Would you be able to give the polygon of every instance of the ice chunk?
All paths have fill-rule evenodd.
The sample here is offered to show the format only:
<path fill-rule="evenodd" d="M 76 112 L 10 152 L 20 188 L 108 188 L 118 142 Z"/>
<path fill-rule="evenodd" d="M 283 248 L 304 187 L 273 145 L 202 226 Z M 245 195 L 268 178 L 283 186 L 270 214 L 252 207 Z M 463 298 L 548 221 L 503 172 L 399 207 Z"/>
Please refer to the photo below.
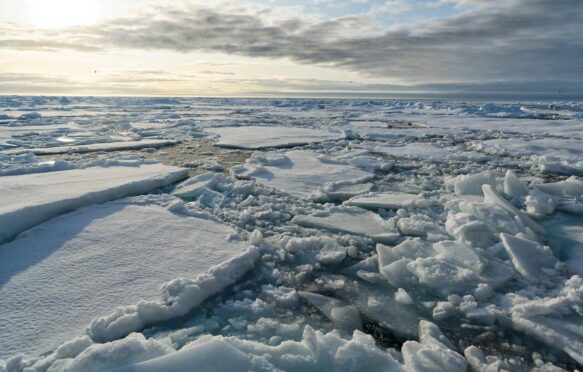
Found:
<path fill-rule="evenodd" d="M 364 183 L 342 182 L 337 183 L 329 184 L 324 187 L 322 191 L 322 195 L 321 199 L 334 201 L 339 200 L 343 201 L 351 198 L 355 196 L 369 192 L 373 186 L 373 183 L 368 182 Z"/>
<path fill-rule="evenodd" d="M 196 198 L 207 188 L 211 188 L 218 182 L 216 174 L 212 172 L 208 172 L 189 179 L 176 186 L 172 194 L 178 197 L 183 198 Z"/>
<path fill-rule="evenodd" d="M 131 167 L 98 167 L 15 176 L 0 177 L 0 243 L 11 240 L 23 231 L 59 215 L 87 205 L 105 202 L 127 196 L 142 194 L 186 178 L 188 170 L 159 164 L 150 164 Z"/>
<path fill-rule="evenodd" d="M 440 257 L 455 264 L 459 265 L 478 272 L 482 271 L 483 265 L 479 257 L 473 249 L 461 243 L 450 241 L 441 241 L 433 244 L 433 249 L 438 253 Z"/>
<path fill-rule="evenodd" d="M 482 195 L 482 185 L 489 185 L 495 187 L 497 183 L 496 178 L 496 174 L 491 171 L 485 171 L 480 173 L 467 175 L 461 175 L 453 179 L 454 191 L 456 195 Z"/>
<path fill-rule="evenodd" d="M 362 328 L 362 320 L 359 311 L 355 306 L 336 299 L 313 293 L 299 291 L 299 295 L 321 311 L 324 315 L 334 322 L 337 327 L 350 330 Z"/>
<path fill-rule="evenodd" d="M 534 187 L 545 193 L 558 198 L 564 197 L 571 198 L 579 198 L 583 197 L 583 181 L 579 178 L 573 176 L 564 181 L 553 183 L 539 184 Z"/>
<path fill-rule="evenodd" d="M 395 300 L 401 304 L 406 305 L 410 305 L 414 304 L 414 300 L 412 298 L 407 292 L 407 291 L 402 288 L 398 288 L 397 292 L 395 294 Z"/>
<path fill-rule="evenodd" d="M 510 213 L 518 217 L 524 224 L 530 228 L 535 232 L 544 234 L 544 228 L 537 223 L 524 213 L 516 208 L 498 194 L 494 190 L 489 184 L 483 185 L 484 199 L 486 202 L 490 202 L 496 204 Z"/>
<path fill-rule="evenodd" d="M 544 247 L 538 243 L 528 240 L 501 233 L 500 236 L 505 248 L 512 260 L 513 265 L 520 274 L 527 279 L 534 282 L 542 281 L 550 275 L 555 274 L 555 266 L 558 261 L 553 255 L 548 247 Z"/>
<path fill-rule="evenodd" d="M 0 326 L 3 336 L 0 340 L 0 356 L 24 352 L 42 353 L 56 347 L 62 342 L 81 333 L 94 318 L 108 313 L 118 306 L 132 304 L 142 300 L 154 300 L 160 298 L 160 285 L 178 277 L 194 277 L 221 263 L 236 261 L 236 257 L 246 252 L 246 243 L 225 240 L 234 230 L 214 221 L 173 212 L 177 199 L 150 196 L 109 203 L 79 210 L 45 223 L 29 231 L 17 240 L 0 246 L 0 314 Z M 103 341 L 105 329 L 97 333 L 97 322 L 95 336 Z M 140 329 L 138 319 L 130 331 Z M 203 292 L 198 295 L 202 298 L 209 294 Z M 206 288 L 201 285 L 198 291 L 202 292 Z M 244 272 L 244 266 L 236 269 Z M 226 274 L 236 277 L 235 272 Z"/>
<path fill-rule="evenodd" d="M 222 147 L 250 149 L 258 149 L 290 147 L 326 141 L 344 139 L 345 135 L 342 133 L 337 133 L 319 129 L 278 126 L 246 126 L 242 127 L 226 127 L 210 128 L 204 129 L 209 133 L 221 136 L 215 145 Z"/>
<path fill-rule="evenodd" d="M 136 364 L 113 370 L 110 372 L 158 372 L 164 370 L 178 372 L 190 372 L 194 369 L 198 371 L 215 372 L 250 371 L 250 365 L 249 357 L 242 352 L 223 340 L 219 339 L 215 339 L 205 342 L 196 342 L 185 347 L 177 352 Z"/>
<path fill-rule="evenodd" d="M 491 245 L 493 239 L 493 235 L 489 227 L 472 214 L 460 212 L 461 213 L 449 213 L 446 222 L 446 231 L 459 242 L 466 244 L 472 247 L 477 247 L 486 248 Z"/>
<path fill-rule="evenodd" d="M 8 155 L 15 155 L 30 152 L 34 153 L 36 155 L 53 155 L 67 153 L 84 153 L 104 151 L 135 150 L 145 148 L 158 148 L 173 145 L 178 143 L 178 141 L 172 140 L 146 139 L 138 141 L 110 142 L 89 144 L 85 145 L 58 146 L 54 147 L 35 148 L 25 149 L 19 149 L 0 151 L 0 153 Z"/>
<path fill-rule="evenodd" d="M 380 243 L 391 244 L 400 238 L 400 234 L 396 231 L 395 227 L 375 213 L 357 209 L 358 208 L 335 208 L 326 213 L 320 213 L 316 215 L 300 215 L 293 218 L 292 222 L 302 226 L 326 229 L 331 231 L 359 235 L 364 235 L 369 237 Z"/>
<path fill-rule="evenodd" d="M 363 181 L 370 179 L 373 175 L 371 173 L 346 165 L 320 158 L 320 154 L 313 151 L 300 151 L 296 150 L 286 152 L 285 155 L 289 161 L 284 164 L 280 164 L 276 166 L 265 166 L 261 168 L 256 168 L 252 175 L 258 182 L 298 197 L 307 197 L 315 195 L 328 184 L 343 181 L 352 181 L 356 180 Z"/>
<path fill-rule="evenodd" d="M 362 208 L 375 209 L 380 208 L 389 209 L 407 208 L 405 207 L 418 208 L 427 207 L 432 205 L 436 202 L 424 198 L 416 194 L 404 193 L 390 193 L 387 192 L 383 193 L 376 193 L 354 197 L 343 203 L 347 205 L 357 206 Z"/>
<path fill-rule="evenodd" d="M 513 172 L 509 170 L 506 174 L 504 180 L 504 193 L 508 196 L 514 201 L 518 201 L 526 196 L 530 192 L 527 186 L 523 184 L 520 180 Z"/>
<path fill-rule="evenodd" d="M 535 188 L 527 195 L 524 203 L 527 209 L 527 212 L 531 215 L 541 217 L 549 215 L 553 213 L 558 204 L 558 202 L 550 195 L 543 192 L 536 188 Z"/>
<path fill-rule="evenodd" d="M 432 322 L 420 321 L 420 342 L 412 341 L 408 341 L 403 344 L 402 351 L 405 366 L 407 371 L 421 372 L 434 371 L 454 371 L 465 372 L 467 369 L 467 362 L 464 357 L 450 348 L 451 343 Z"/>

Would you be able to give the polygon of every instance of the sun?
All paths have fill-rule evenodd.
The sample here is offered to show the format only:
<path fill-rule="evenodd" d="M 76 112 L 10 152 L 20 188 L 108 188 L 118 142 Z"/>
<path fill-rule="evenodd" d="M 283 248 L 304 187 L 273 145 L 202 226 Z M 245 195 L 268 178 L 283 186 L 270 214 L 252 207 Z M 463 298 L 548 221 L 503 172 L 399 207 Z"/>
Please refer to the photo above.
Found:
<path fill-rule="evenodd" d="M 99 16 L 99 8 L 97 0 L 27 0 L 27 7 L 29 22 L 35 26 L 41 28 L 49 28 L 54 29 L 74 26 L 89 25 L 96 23 Z"/>

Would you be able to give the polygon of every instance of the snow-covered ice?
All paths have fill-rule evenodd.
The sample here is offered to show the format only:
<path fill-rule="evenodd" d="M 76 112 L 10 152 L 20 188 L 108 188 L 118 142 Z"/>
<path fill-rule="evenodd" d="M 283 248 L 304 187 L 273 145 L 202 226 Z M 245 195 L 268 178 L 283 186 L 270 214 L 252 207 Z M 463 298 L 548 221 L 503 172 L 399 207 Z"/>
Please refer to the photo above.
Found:
<path fill-rule="evenodd" d="M 96 167 L 44 173 L 36 173 L 16 176 L 0 177 L 0 242 L 5 242 L 15 237 L 22 231 L 59 215 L 87 205 L 113 200 L 121 197 L 146 193 L 175 182 L 187 177 L 187 170 L 159 164 L 145 164 L 135 166 L 119 167 Z"/>
<path fill-rule="evenodd" d="M 281 154 L 275 153 L 269 154 L 262 158 L 250 162 L 244 167 L 238 170 L 237 176 L 252 178 L 263 184 L 298 197 L 307 197 L 316 194 L 328 185 L 350 181 L 356 183 L 360 181 L 364 182 L 372 177 L 371 173 L 343 163 L 329 159 L 313 151 L 292 150 Z"/>
<path fill-rule="evenodd" d="M 343 139 L 345 134 L 336 132 L 336 133 L 325 130 L 308 128 L 285 127 L 277 126 L 246 126 L 242 127 L 223 127 L 206 129 L 207 132 L 218 135 L 219 139 L 216 143 L 217 146 L 249 149 L 258 149 L 288 147 L 333 140 Z"/>
<path fill-rule="evenodd" d="M 434 201 L 426 199 L 416 194 L 394 192 L 386 192 L 382 193 L 373 193 L 354 197 L 345 202 L 346 205 L 356 206 L 369 209 L 376 209 L 380 208 L 389 209 L 397 209 L 407 207 L 427 207 L 433 205 Z"/>
<path fill-rule="evenodd" d="M 172 145 L 178 142 L 174 140 L 145 139 L 140 141 L 110 142 L 81 145 L 46 147 L 26 149 L 17 149 L 0 151 L 1 154 L 10 155 L 16 155 L 31 152 L 37 155 L 46 155 L 68 153 L 81 153 L 103 151 L 128 150 L 132 150 L 144 148 L 154 148 Z"/>
<path fill-rule="evenodd" d="M 245 251 L 247 243 L 228 239 L 233 230 L 211 219 L 192 216 L 180 209 L 181 203 L 174 198 L 153 196 L 122 200 L 85 208 L 57 218 L 28 231 L 16 240 L 0 247 L 0 334 L 0 356 L 5 357 L 19 353 L 39 354 L 57 347 L 61 343 L 82 334 L 93 319 L 112 311 L 119 305 L 132 305 L 142 300 L 157 300 L 160 296 L 161 285 L 177 278 L 195 278 L 214 266 L 227 262 Z"/>

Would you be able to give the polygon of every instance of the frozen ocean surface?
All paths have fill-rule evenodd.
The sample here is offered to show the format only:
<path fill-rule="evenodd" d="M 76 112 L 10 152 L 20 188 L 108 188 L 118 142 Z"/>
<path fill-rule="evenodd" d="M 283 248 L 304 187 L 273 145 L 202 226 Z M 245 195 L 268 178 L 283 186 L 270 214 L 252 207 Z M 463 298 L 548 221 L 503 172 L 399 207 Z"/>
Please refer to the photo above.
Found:
<path fill-rule="evenodd" d="M 405 100 L 38 97 L 4 97 L 0 102 L 0 371 L 185 371 L 193 369 L 215 371 L 465 371 L 524 370 L 551 371 L 582 369 L 583 365 L 583 106 L 581 102 L 502 102 Z"/>

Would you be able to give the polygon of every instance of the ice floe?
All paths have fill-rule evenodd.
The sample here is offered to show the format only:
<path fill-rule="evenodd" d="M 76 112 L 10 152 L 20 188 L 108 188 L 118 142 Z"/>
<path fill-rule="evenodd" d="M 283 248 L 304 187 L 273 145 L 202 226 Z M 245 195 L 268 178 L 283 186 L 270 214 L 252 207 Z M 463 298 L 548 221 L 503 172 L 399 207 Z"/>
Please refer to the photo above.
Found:
<path fill-rule="evenodd" d="M 81 169 L 3 177 L 0 178 L 0 242 L 5 242 L 12 239 L 25 230 L 59 215 L 73 210 L 77 208 L 132 195 L 143 194 L 183 179 L 187 177 L 187 170 L 159 164 L 144 164 L 133 166 L 92 167 Z"/>
<path fill-rule="evenodd" d="M 228 127 L 210 128 L 206 129 L 207 132 L 218 135 L 219 139 L 216 143 L 217 146 L 247 149 L 258 149 L 288 147 L 341 139 L 345 137 L 343 133 L 337 133 L 319 129 L 290 127 L 274 126 L 246 126 L 244 127 Z"/>
<path fill-rule="evenodd" d="M 93 319 L 113 311 L 120 305 L 132 305 L 141 301 L 157 301 L 160 297 L 160 286 L 177 278 L 202 278 L 213 267 L 231 261 L 246 251 L 246 243 L 229 239 L 234 230 L 201 215 L 190 215 L 180 202 L 173 198 L 152 196 L 118 201 L 79 210 L 50 221 L 30 230 L 14 241 L 0 247 L 0 298 L 0 311 L 3 315 L 0 324 L 3 336 L 0 345 L 3 356 L 25 352 L 36 354 L 53 349 L 61 343 L 82 333 Z M 196 291 L 187 288 L 189 279 L 181 279 L 165 285 L 164 294 L 168 301 L 174 297 L 175 307 L 188 305 L 178 303 L 182 292 L 190 292 L 188 301 L 200 300 L 221 288 L 220 282 L 196 287 Z M 114 332 L 113 323 L 106 326 L 97 321 L 93 326 L 92 335 L 97 339 L 105 337 L 104 331 Z M 131 325 L 120 323 L 117 327 L 135 327 L 136 318 Z M 144 302 L 137 309 L 154 307 Z M 233 280 L 238 275 L 233 272 L 227 280 Z M 144 319 L 149 319 L 158 315 L 151 314 Z M 236 273 L 244 272 L 242 267 Z"/>
<path fill-rule="evenodd" d="M 268 154 L 261 158 L 249 162 L 244 166 L 235 170 L 237 176 L 247 178 L 254 178 L 258 182 L 298 197 L 305 197 L 314 196 L 328 185 L 350 181 L 359 181 L 364 182 L 373 177 L 372 173 L 332 160 L 313 151 L 292 150 L 281 154 L 277 153 Z"/>

